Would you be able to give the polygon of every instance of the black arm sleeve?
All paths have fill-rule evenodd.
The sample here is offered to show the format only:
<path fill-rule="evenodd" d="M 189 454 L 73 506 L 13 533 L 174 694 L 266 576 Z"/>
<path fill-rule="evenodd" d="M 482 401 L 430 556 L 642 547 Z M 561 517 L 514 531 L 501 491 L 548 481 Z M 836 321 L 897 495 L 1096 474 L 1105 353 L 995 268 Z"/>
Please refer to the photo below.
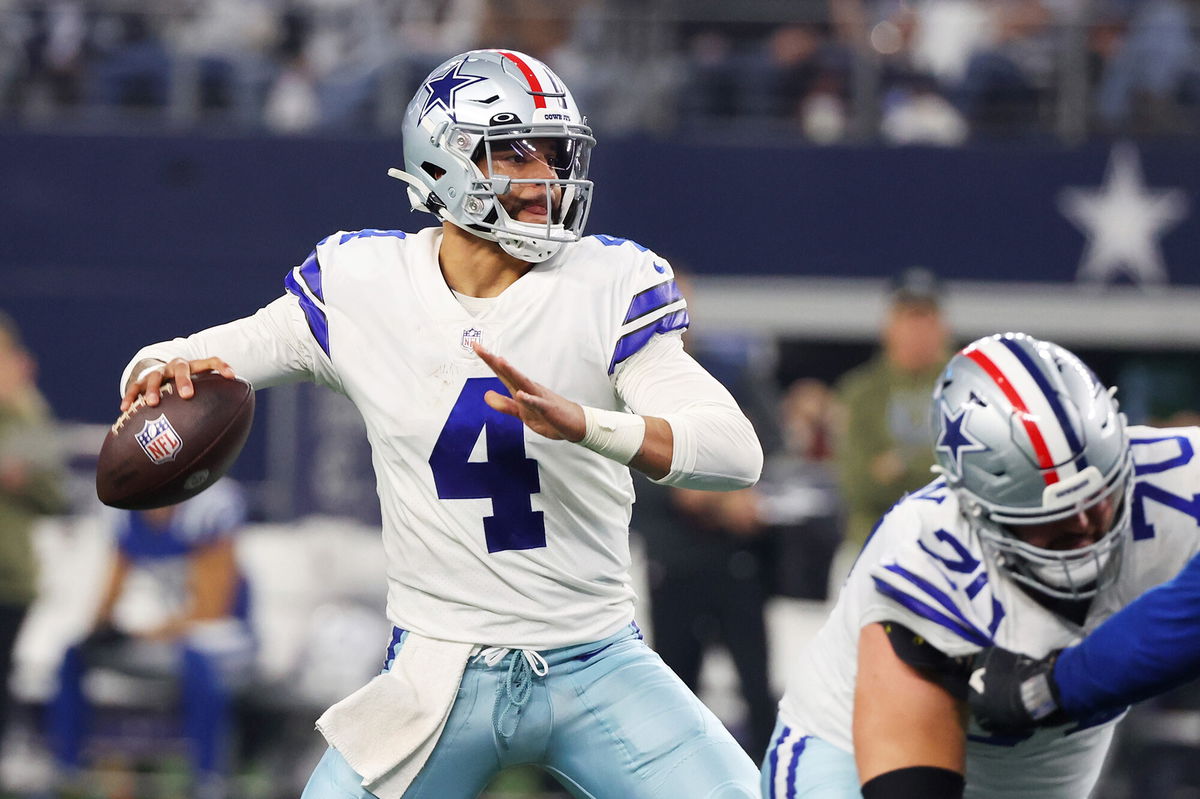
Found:
<path fill-rule="evenodd" d="M 954 698 L 964 702 L 967 698 L 967 683 L 970 673 L 971 657 L 950 657 L 934 647 L 921 636 L 910 629 L 895 622 L 882 622 L 883 627 L 894 652 L 901 661 L 922 673 L 926 678 L 942 687 Z"/>
<path fill-rule="evenodd" d="M 952 770 L 931 766 L 915 766 L 893 770 L 877 776 L 863 785 L 861 790 L 863 799 L 963 799 L 965 783 L 964 776 Z"/>

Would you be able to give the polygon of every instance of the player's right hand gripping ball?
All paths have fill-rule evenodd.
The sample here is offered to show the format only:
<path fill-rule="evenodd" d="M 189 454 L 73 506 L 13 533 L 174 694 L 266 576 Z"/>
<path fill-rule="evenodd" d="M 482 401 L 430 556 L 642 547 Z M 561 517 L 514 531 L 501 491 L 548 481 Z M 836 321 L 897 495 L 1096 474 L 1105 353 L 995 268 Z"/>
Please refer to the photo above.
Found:
<path fill-rule="evenodd" d="M 167 506 L 189 499 L 215 483 L 230 467 L 242 449 L 252 424 L 255 404 L 254 392 L 249 383 L 240 379 L 227 379 L 214 372 L 193 375 L 194 395 L 189 399 L 181 399 L 173 383 L 163 383 L 159 405 L 151 407 L 140 396 L 112 426 L 101 448 L 97 465 L 97 495 L 104 504 L 119 508 L 137 510 Z"/>

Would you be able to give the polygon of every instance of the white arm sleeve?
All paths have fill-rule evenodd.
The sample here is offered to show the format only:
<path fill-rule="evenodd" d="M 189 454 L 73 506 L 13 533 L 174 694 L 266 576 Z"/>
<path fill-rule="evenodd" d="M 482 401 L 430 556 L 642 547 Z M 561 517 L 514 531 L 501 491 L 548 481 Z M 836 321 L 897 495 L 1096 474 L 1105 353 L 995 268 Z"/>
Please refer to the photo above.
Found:
<path fill-rule="evenodd" d="M 633 412 L 665 419 L 671 427 L 674 441 L 671 471 L 656 483 L 706 490 L 733 490 L 753 485 L 759 478 L 763 464 L 763 452 L 753 427 L 727 389 L 684 351 L 679 335 L 656 335 L 640 350 L 624 362 L 614 375 L 617 392 Z"/>
<path fill-rule="evenodd" d="M 156 359 L 165 362 L 177 357 L 192 360 L 215 356 L 227 361 L 238 376 L 248 381 L 256 389 L 310 378 L 340 391 L 340 386 L 331 363 L 312 337 L 303 312 L 294 296 L 285 294 L 251 316 L 205 330 L 184 338 L 153 344 L 139 350 L 122 373 L 119 391 L 123 394 L 134 366 L 145 359 Z"/>

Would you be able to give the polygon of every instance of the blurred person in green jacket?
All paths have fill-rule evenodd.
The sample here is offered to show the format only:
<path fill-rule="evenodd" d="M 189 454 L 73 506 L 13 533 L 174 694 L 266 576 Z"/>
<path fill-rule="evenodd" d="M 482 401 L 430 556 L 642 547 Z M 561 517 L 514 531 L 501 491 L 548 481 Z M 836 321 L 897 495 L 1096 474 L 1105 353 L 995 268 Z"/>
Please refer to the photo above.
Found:
<path fill-rule="evenodd" d="M 950 354 L 950 336 L 941 311 L 942 288 L 936 276 L 927 269 L 915 267 L 904 270 L 892 284 L 887 313 L 881 335 L 881 349 L 873 358 L 844 375 L 836 387 L 844 425 L 835 445 L 838 480 L 846 513 L 845 535 L 831 570 L 830 596 L 834 599 L 840 586 L 876 522 L 902 495 L 926 485 L 932 478 L 932 438 L 928 410 L 933 385 Z"/>
<path fill-rule="evenodd" d="M 0 739 L 5 728 L 10 700 L 8 686 L 15 640 L 29 607 L 35 597 L 37 577 L 31 535 L 35 521 L 39 515 L 62 512 L 65 508 L 61 491 L 58 449 L 54 438 L 50 410 L 34 384 L 35 366 L 33 359 L 23 347 L 16 326 L 8 316 L 0 312 Z"/>

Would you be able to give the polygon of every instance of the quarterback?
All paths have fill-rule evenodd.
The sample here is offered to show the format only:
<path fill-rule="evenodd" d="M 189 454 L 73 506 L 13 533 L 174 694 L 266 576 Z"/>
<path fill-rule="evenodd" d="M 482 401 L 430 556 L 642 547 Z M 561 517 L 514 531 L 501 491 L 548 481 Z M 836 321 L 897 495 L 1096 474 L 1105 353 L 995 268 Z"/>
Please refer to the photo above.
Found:
<path fill-rule="evenodd" d="M 121 380 L 126 405 L 142 394 L 154 405 L 163 380 L 175 380 L 182 397 L 192 394 L 190 375 L 211 368 L 261 387 L 303 378 L 326 386 L 353 399 L 366 422 L 381 503 L 388 578 L 387 615 L 394 626 L 385 672 L 326 712 L 317 725 L 331 745 L 303 792 L 304 799 L 474 797 L 505 766 L 532 763 L 547 769 L 577 797 L 756 797 L 758 774 L 733 738 L 645 644 L 633 620 L 628 525 L 633 495 L 630 466 L 666 484 L 724 491 L 755 483 L 763 456 L 753 429 L 728 392 L 683 351 L 680 336 L 690 319 L 668 263 L 640 244 L 611 236 L 582 236 L 593 188 L 586 174 L 594 140 L 567 87 L 545 64 L 518 52 L 487 50 L 455 56 L 431 72 L 408 107 L 403 126 L 404 168 L 389 173 L 407 183 L 411 204 L 442 222 L 419 232 L 368 230 L 333 233 L 284 278 L 285 294 L 248 318 L 140 350 Z"/>
<path fill-rule="evenodd" d="M 762 771 L 764 797 L 788 797 L 1027 797 L 1075 799 L 1089 795 L 1096 782 L 1121 709 L 1012 734 L 990 732 L 965 719 L 972 655 L 993 645 L 1037 659 L 1071 644 L 1140 594 L 1172 577 L 1200 547 L 1196 518 L 1187 501 L 1200 477 L 1200 460 L 1193 458 L 1200 430 L 1127 427 L 1113 395 L 1078 358 L 1061 347 L 1020 334 L 1003 334 L 977 340 L 952 358 L 936 383 L 931 406 L 939 479 L 903 499 L 885 515 L 863 549 L 826 623 L 795 666 Z"/>

